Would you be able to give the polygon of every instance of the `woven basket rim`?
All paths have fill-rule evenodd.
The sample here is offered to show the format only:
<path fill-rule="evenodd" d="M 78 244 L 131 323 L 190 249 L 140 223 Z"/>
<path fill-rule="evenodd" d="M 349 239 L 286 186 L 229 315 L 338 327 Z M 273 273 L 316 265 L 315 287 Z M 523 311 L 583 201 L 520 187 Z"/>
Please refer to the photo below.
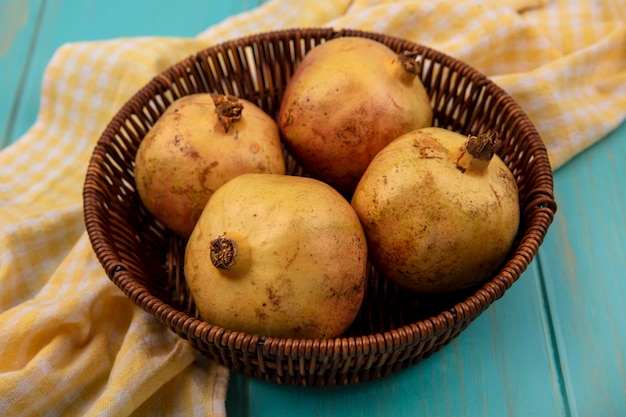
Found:
<path fill-rule="evenodd" d="M 382 332 L 365 335 L 332 338 L 288 339 L 258 335 L 225 328 L 208 323 L 174 307 L 158 297 L 145 285 L 134 280 L 132 273 L 111 247 L 111 240 L 104 229 L 93 226 L 99 212 L 95 202 L 97 191 L 90 187 L 91 182 L 98 176 L 97 167 L 105 152 L 102 147 L 107 137 L 126 121 L 130 102 L 146 98 L 153 83 L 167 83 L 167 76 L 173 74 L 181 66 L 192 64 L 205 51 L 211 49 L 217 50 L 227 48 L 236 41 L 240 44 L 251 44 L 287 34 L 296 34 L 305 37 L 310 33 L 323 33 L 327 39 L 344 36 L 359 36 L 377 39 L 382 37 L 403 42 L 407 40 L 374 32 L 346 28 L 338 30 L 323 27 L 301 29 L 297 28 L 276 30 L 254 34 L 212 45 L 172 65 L 157 75 L 132 96 L 114 116 L 99 139 L 89 163 L 83 190 L 85 224 L 93 249 L 109 277 L 133 302 L 165 324 L 182 323 L 181 331 L 223 346 L 247 344 L 247 349 L 252 350 L 262 347 L 264 352 L 275 353 L 282 349 L 289 351 L 305 351 L 313 346 L 325 346 L 336 351 L 340 345 L 342 354 L 354 354 L 365 346 L 369 347 L 368 352 L 391 352 L 399 343 L 403 346 L 415 344 L 446 332 L 468 319 L 473 320 L 504 294 L 519 278 L 534 257 L 543 237 L 525 233 L 517 243 L 506 262 L 498 272 L 466 298 L 440 313 L 421 320 Z M 412 42 L 428 55 L 444 57 L 455 64 L 454 70 L 468 75 L 501 101 L 501 105 L 518 110 L 524 117 L 521 123 L 526 134 L 544 147 L 534 161 L 538 168 L 551 170 L 547 152 L 536 129 L 518 104 L 500 87 L 490 79 L 467 64 L 427 46 Z M 528 228 L 549 226 L 557 209 L 554 199 L 552 177 L 541 178 L 541 185 L 532 193 L 535 197 L 531 203 L 537 212 Z M 417 333 L 419 337 L 408 337 Z"/>

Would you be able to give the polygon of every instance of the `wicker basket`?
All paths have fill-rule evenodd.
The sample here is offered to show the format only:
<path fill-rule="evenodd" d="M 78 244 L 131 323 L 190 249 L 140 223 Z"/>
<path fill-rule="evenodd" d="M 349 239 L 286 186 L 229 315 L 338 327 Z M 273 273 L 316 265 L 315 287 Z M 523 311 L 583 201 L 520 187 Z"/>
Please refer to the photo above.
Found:
<path fill-rule="evenodd" d="M 530 121 L 520 108 L 505 92 L 472 68 L 435 50 L 404 40 L 376 33 L 320 28 L 316 29 L 296 29 L 264 33 L 227 42 L 201 51 L 158 75 L 125 104 L 101 136 L 88 167 L 83 194 L 86 227 L 95 253 L 112 281 L 134 302 L 209 357 L 234 371 L 276 383 L 312 386 L 351 384 L 383 377 L 410 366 L 437 351 L 461 332 L 517 280 L 536 254 L 556 211 L 551 169 L 544 145 Z M 384 43 L 397 52 L 408 50 L 417 52 L 423 82 L 429 94 L 434 111 L 434 124 L 467 134 L 492 130 L 499 131 L 502 144 L 498 152 L 516 177 L 519 188 L 522 221 L 512 253 L 491 279 L 482 286 L 454 294 L 426 296 L 407 291 L 384 279 L 371 267 L 363 306 L 353 325 L 341 338 L 305 340 L 271 338 L 220 328 L 200 320 L 184 281 L 182 262 L 185 242 L 175 236 L 154 220 L 141 203 L 135 190 L 133 168 L 137 148 L 145 134 L 174 99 L 197 92 L 216 92 L 236 95 L 256 103 L 270 115 L 275 116 L 286 83 L 305 54 L 323 41 L 342 36 L 368 37 Z M 299 175 L 302 171 L 288 154 L 288 173 Z"/>

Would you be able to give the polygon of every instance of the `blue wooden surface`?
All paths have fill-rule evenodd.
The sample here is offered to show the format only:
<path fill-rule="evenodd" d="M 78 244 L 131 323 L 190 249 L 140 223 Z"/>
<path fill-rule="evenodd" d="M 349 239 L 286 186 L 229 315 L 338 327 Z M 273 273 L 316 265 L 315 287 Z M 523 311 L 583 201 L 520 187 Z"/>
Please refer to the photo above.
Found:
<path fill-rule="evenodd" d="M 537 258 L 512 289 L 456 339 L 432 357 L 407 370 L 378 381 L 346 387 L 307 389 L 274 385 L 232 374 L 226 407 L 230 416 L 471 416 L 626 416 L 626 226 L 623 213 L 626 208 L 626 122 L 600 142 L 555 172 L 555 187 L 559 211 Z M 42 73 L 55 49 L 65 42 L 143 35 L 192 36 L 232 14 L 254 7 L 259 1 L 204 2 L 179 0 L 174 8 L 167 0 L 127 2 L 96 0 L 0 0 L 0 147 L 18 139 L 36 119 Z"/>
<path fill-rule="evenodd" d="M 259 4 L 258 0 L 232 0 L 219 2 L 180 0 L 106 1 L 62 0 L 0 0 L 0 145 L 5 145 L 14 141 L 32 125 L 37 116 L 43 71 L 56 49 L 66 42 L 107 39 L 117 37 L 153 35 L 190 37 L 231 15 Z"/>

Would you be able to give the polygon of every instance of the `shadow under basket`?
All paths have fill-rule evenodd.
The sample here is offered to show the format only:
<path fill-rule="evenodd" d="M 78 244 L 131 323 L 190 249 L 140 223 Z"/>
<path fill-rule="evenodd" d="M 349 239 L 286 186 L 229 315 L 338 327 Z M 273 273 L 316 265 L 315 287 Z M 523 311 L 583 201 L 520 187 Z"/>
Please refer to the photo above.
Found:
<path fill-rule="evenodd" d="M 468 65 L 422 45 L 382 34 L 344 29 L 318 28 L 314 29 L 294 29 L 257 34 L 210 47 L 174 65 L 154 78 L 125 104 L 109 124 L 99 140 L 89 163 L 83 190 L 85 223 L 92 247 L 110 279 L 135 303 L 210 358 L 236 372 L 276 383 L 311 386 L 352 384 L 384 377 L 414 364 L 442 348 L 507 291 L 532 261 L 553 219 L 556 208 L 553 193 L 553 177 L 545 147 L 534 127 L 522 110 L 503 90 Z M 408 291 L 381 277 L 373 267 L 369 268 L 368 285 L 361 311 L 350 329 L 341 338 L 300 340 L 264 337 L 214 326 L 200 319 L 185 283 L 182 262 L 186 242 L 177 237 L 155 220 L 142 204 L 136 191 L 133 170 L 136 151 L 145 134 L 173 101 L 185 95 L 204 92 L 230 94 L 252 101 L 274 118 L 286 85 L 300 61 L 313 48 L 330 39 L 345 36 L 367 37 L 380 42 L 397 52 L 408 50 L 415 52 L 422 80 L 434 110 L 434 125 L 469 134 L 497 131 L 502 142 L 497 152 L 515 176 L 519 191 L 521 222 L 514 246 L 506 260 L 487 281 L 480 286 L 457 293 L 434 296 L 422 295 Z M 302 169 L 285 150 L 289 175 L 302 175 Z"/>

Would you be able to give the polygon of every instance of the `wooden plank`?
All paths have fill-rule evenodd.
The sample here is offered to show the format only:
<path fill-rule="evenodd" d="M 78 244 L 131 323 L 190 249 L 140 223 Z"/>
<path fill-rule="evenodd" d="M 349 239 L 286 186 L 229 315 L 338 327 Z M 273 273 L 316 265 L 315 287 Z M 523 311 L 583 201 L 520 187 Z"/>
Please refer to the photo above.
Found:
<path fill-rule="evenodd" d="M 565 389 L 574 415 L 587 416 L 624 416 L 626 412 L 626 266 L 626 221 L 624 216 L 626 204 L 626 121 L 602 141 L 555 172 L 556 197 L 559 208 L 555 221 L 542 247 L 541 262 L 559 356 L 562 363 Z"/>
<path fill-rule="evenodd" d="M 306 388 L 276 385 L 232 373 L 227 399 L 228 416 L 359 416 L 363 417 L 384 416 L 556 416 L 566 415 L 566 404 L 561 391 L 559 370 L 554 361 L 555 354 L 553 350 L 542 300 L 544 296 L 537 266 L 533 263 L 518 282 L 497 302 L 448 345 L 431 357 L 406 370 L 377 381 L 342 387 Z"/>
<path fill-rule="evenodd" d="M 16 102 L 20 99 L 19 91 L 26 79 L 26 72 L 31 54 L 31 48 L 35 40 L 38 19 L 42 6 L 42 0 L 2 0 L 0 4 L 0 149 L 10 143 L 9 132 L 11 128 L 10 122 L 12 118 Z"/>
<path fill-rule="evenodd" d="M 11 97 L 2 100 L 1 117 L 7 125 L 4 143 L 11 143 L 24 133 L 34 123 L 38 112 L 42 77 L 45 67 L 57 48 L 67 42 L 108 39 L 117 37 L 136 36 L 194 36 L 212 25 L 221 21 L 227 17 L 256 6 L 259 1 L 249 0 L 241 0 L 225 2 L 215 2 L 188 0 L 177 0 L 174 5 L 168 0 L 150 0 L 134 1 L 128 4 L 94 0 L 89 1 L 81 0 L 48 1 L 42 6 L 40 1 L 31 1 L 28 9 L 28 3 L 20 3 L 21 0 L 9 0 L 31 11 L 26 22 L 31 34 L 36 20 L 32 15 L 40 6 L 44 8 L 42 17 L 37 30 L 37 36 L 31 48 L 26 28 L 20 34 L 23 39 L 10 45 L 6 59 L 1 63 L 3 68 L 9 68 L 19 76 L 26 68 L 24 84 L 16 83 Z M 10 16 L 3 13 L 0 16 L 0 27 L 9 26 Z M 11 115 L 12 119 L 9 124 L 7 115 Z M 18 9 L 23 16 L 25 9 Z"/>

